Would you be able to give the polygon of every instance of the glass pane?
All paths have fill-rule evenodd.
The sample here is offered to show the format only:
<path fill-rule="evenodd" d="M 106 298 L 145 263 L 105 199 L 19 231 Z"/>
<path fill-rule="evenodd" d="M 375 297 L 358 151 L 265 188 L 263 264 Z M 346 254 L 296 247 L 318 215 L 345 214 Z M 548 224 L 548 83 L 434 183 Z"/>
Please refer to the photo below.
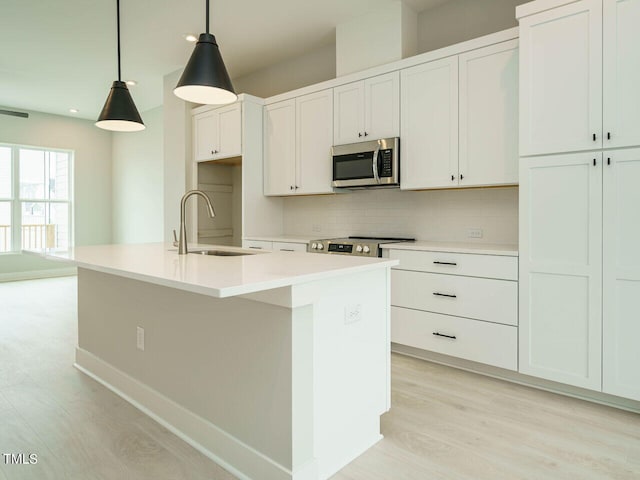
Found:
<path fill-rule="evenodd" d="M 54 199 L 65 200 L 69 199 L 69 154 L 60 152 L 49 152 L 49 198 Z"/>
<path fill-rule="evenodd" d="M 46 210 L 47 204 L 43 203 L 29 202 L 22 202 L 21 207 L 22 229 L 21 228 L 22 248 L 25 249 L 44 248 L 47 246 L 46 237 Z"/>
<path fill-rule="evenodd" d="M 11 149 L 7 147 L 0 147 L 0 198 L 11 198 Z"/>
<path fill-rule="evenodd" d="M 11 250 L 11 206 L 10 202 L 0 202 L 0 252 L 6 252 Z"/>
<path fill-rule="evenodd" d="M 47 240 L 48 248 L 61 248 L 65 249 L 69 247 L 70 243 L 69 214 L 69 204 L 63 203 L 62 204 L 56 203 L 50 205 L 50 216 L 48 228 Z"/>
<path fill-rule="evenodd" d="M 45 199 L 46 190 L 45 189 L 45 152 L 40 150 L 35 150 L 19 149 L 20 173 L 20 197 L 31 199 Z"/>
<path fill-rule="evenodd" d="M 69 218 L 69 203 L 51 204 L 43 202 L 21 202 L 22 228 L 22 248 L 27 249 L 54 248 L 68 248 L 70 239 Z"/>

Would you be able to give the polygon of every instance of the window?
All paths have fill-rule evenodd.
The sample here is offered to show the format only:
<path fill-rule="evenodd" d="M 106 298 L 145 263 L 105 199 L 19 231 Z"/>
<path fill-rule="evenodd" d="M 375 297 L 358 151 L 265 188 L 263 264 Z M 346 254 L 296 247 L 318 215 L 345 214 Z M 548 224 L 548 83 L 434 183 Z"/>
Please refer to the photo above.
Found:
<path fill-rule="evenodd" d="M 8 145 L 0 145 L 0 252 L 18 251 L 29 248 L 56 248 L 65 249 L 72 245 L 72 190 L 71 186 L 72 170 L 72 152 L 67 151 Z"/>

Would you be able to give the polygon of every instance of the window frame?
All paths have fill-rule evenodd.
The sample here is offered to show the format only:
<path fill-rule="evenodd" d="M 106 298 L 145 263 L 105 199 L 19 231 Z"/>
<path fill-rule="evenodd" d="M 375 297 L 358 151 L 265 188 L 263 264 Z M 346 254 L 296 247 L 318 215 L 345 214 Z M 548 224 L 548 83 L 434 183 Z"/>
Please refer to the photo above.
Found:
<path fill-rule="evenodd" d="M 46 204 L 45 206 L 56 204 L 66 204 L 68 212 L 68 248 L 73 247 L 75 241 L 74 214 L 74 151 L 65 149 L 6 143 L 0 141 L 0 147 L 5 147 L 11 149 L 11 198 L 0 198 L 0 202 L 9 202 L 11 213 L 11 249 L 0 253 L 0 255 L 21 253 L 22 249 L 22 206 L 25 202 Z M 21 196 L 20 185 L 20 149 L 40 151 L 45 152 L 45 179 L 48 179 L 49 167 L 49 161 L 48 152 L 68 154 L 68 195 L 66 200 L 45 198 L 41 199 L 25 198 Z"/>

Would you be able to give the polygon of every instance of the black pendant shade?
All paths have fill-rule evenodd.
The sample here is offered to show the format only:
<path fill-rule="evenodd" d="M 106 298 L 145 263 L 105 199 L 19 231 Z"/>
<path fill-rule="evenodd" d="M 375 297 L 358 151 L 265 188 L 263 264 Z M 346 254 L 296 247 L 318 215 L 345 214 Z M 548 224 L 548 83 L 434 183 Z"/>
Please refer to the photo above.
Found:
<path fill-rule="evenodd" d="M 194 103 L 219 105 L 231 103 L 237 100 L 232 84 L 221 55 L 214 35 L 209 33 L 209 0 L 206 0 L 206 33 L 200 34 L 199 39 L 178 83 L 173 93 L 180 98 Z"/>
<path fill-rule="evenodd" d="M 118 80 L 114 81 L 107 99 L 98 119 L 95 125 L 104 129 L 116 131 L 139 131 L 145 129 L 145 127 L 128 89 L 126 83 Z"/>
<path fill-rule="evenodd" d="M 111 89 L 103 108 L 95 125 L 100 128 L 113 131 L 137 131 L 144 130 L 145 126 L 135 105 L 125 82 L 121 81 L 120 35 L 120 9 L 119 5 L 120 1 L 116 0 L 117 8 L 117 47 L 118 69 L 118 80 L 113 82 Z"/>

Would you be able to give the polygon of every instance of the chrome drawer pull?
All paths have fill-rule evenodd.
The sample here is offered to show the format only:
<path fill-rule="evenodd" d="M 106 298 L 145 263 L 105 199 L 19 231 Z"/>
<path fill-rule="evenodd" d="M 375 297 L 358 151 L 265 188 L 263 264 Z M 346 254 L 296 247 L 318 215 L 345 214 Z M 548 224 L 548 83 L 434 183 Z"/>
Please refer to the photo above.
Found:
<path fill-rule="evenodd" d="M 435 292 L 433 292 L 433 295 L 436 296 L 446 297 L 453 298 L 457 298 L 457 295 L 453 294 L 446 294 Z"/>
<path fill-rule="evenodd" d="M 436 336 L 452 339 L 456 340 L 456 336 L 452 335 L 440 334 L 442 333 L 437 332 L 433 332 L 433 335 Z"/>
<path fill-rule="evenodd" d="M 453 262 L 447 262 L 435 261 L 432 263 L 439 265 L 444 265 L 457 266 L 457 263 Z"/>

